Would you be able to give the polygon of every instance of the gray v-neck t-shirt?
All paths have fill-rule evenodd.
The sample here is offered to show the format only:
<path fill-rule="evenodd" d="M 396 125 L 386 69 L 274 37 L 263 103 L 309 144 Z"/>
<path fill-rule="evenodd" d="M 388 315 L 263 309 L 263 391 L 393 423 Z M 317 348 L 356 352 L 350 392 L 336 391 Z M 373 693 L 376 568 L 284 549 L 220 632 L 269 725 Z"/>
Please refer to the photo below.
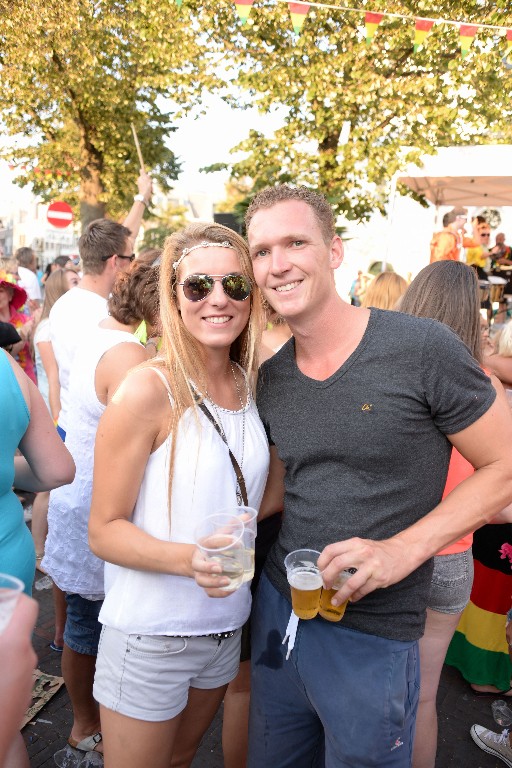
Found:
<path fill-rule="evenodd" d="M 445 435 L 458 433 L 471 425 L 487 411 L 496 398 L 492 384 L 460 339 L 449 329 L 436 321 L 373 308 L 362 341 L 342 366 L 326 380 L 320 382 L 303 375 L 296 365 L 293 338 L 260 369 L 257 404 L 269 438 L 286 468 L 284 513 L 281 532 L 267 559 L 266 572 L 274 586 L 290 600 L 283 560 L 288 552 L 305 547 L 322 551 L 326 545 L 356 536 L 380 541 L 405 529 L 432 510 L 442 498 L 452 446 Z M 380 636 L 406 641 L 422 636 L 432 569 L 431 559 L 403 580 L 385 589 L 377 590 L 354 604 L 350 604 L 340 625 Z"/>

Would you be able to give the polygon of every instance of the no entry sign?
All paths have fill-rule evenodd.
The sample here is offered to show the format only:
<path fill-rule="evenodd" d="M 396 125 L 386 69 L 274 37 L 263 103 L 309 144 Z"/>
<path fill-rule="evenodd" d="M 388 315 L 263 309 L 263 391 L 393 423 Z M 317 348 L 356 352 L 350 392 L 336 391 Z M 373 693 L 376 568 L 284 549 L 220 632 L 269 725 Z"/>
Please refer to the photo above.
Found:
<path fill-rule="evenodd" d="M 55 201 L 48 206 L 47 219 L 50 224 L 58 228 L 66 228 L 73 220 L 73 214 L 70 205 L 64 202 Z"/>

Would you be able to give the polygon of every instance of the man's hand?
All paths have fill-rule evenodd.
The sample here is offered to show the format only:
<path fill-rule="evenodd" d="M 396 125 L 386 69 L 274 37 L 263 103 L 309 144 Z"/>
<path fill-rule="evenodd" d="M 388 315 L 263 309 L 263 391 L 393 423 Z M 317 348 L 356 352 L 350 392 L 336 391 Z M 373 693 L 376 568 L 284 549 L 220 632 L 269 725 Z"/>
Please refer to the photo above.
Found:
<path fill-rule="evenodd" d="M 350 598 L 351 602 L 355 602 L 376 589 L 387 587 L 405 578 L 416 566 L 409 560 L 405 545 L 396 538 L 379 541 L 355 538 L 328 545 L 323 551 L 318 560 L 318 566 L 322 573 L 323 582 L 326 588 L 330 589 L 341 571 L 351 568 L 358 569 L 344 584 L 334 597 L 335 604 L 340 604 Z"/>
<path fill-rule="evenodd" d="M 143 195 L 147 206 L 151 200 L 153 192 L 152 183 L 152 179 L 146 172 L 141 170 L 140 174 L 137 180 L 137 183 L 139 194 Z"/>
<path fill-rule="evenodd" d="M 206 594 L 210 597 L 224 598 L 229 596 L 233 592 L 220 589 L 223 587 L 228 586 L 230 582 L 229 578 L 220 575 L 222 570 L 220 564 L 214 560 L 208 559 L 200 549 L 196 548 L 193 554 L 191 563 L 196 583 L 205 590 Z"/>

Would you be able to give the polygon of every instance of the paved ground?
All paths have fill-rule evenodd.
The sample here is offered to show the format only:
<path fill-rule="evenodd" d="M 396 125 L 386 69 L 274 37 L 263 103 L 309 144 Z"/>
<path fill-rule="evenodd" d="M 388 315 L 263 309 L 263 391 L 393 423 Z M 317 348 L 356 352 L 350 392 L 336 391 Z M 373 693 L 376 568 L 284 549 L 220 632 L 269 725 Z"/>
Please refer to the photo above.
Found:
<path fill-rule="evenodd" d="M 476 722 L 488 727 L 494 727 L 491 711 L 491 699 L 475 697 L 457 671 L 449 667 L 444 667 L 438 697 L 439 727 L 439 744 L 436 768 L 500 768 L 504 763 L 477 749 L 469 735 L 470 726 Z M 35 722 L 28 724 L 23 732 L 29 753 L 32 768 L 54 768 L 56 764 L 63 768 L 76 768 L 78 764 L 73 753 L 64 752 L 71 722 L 71 710 L 67 693 L 64 686 L 37 715 Z M 60 655 L 48 647 L 53 638 L 53 609 L 51 589 L 39 590 L 35 588 L 33 593 L 40 606 L 40 612 L 34 638 L 34 644 L 39 660 L 39 669 L 50 674 L 60 675 Z M 223 763 L 220 745 L 220 734 L 222 711 L 220 710 L 204 740 L 193 763 L 193 768 L 222 768 Z M 89 759 L 81 762 L 80 768 L 93 768 L 94 762 Z M 41 580 L 41 574 L 37 571 L 35 585 Z M 274 768 L 270 765 L 260 768 Z M 57 761 L 53 757 L 57 753 Z"/>

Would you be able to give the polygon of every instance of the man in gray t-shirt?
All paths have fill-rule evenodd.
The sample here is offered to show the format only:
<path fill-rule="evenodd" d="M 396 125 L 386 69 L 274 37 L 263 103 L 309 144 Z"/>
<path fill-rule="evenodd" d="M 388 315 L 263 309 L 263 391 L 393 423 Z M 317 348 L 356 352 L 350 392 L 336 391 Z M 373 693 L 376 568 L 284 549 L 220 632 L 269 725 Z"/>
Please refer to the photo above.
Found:
<path fill-rule="evenodd" d="M 419 686 L 417 641 L 422 632 L 431 570 L 430 557 L 491 517 L 512 498 L 512 471 L 508 468 L 507 449 L 512 433 L 511 415 L 461 341 L 451 331 L 434 321 L 350 306 L 336 294 L 333 271 L 342 261 L 344 247 L 335 233 L 331 208 L 323 198 L 304 188 L 281 186 L 260 192 L 247 213 L 248 238 L 256 281 L 268 302 L 288 323 L 295 337 L 261 369 L 257 403 L 271 443 L 271 468 L 261 515 L 284 507 L 282 530 L 268 560 L 253 610 L 253 660 L 249 768 L 322 765 L 333 766 L 409 766 Z M 352 601 L 341 623 L 332 623 L 319 618 L 299 622 L 295 643 L 288 661 L 281 646 L 292 607 L 283 562 L 288 552 L 305 546 L 322 552 L 319 562 L 326 588 L 331 588 L 340 570 L 358 569 L 334 599 Z M 441 503 L 452 444 L 478 469 Z"/>

